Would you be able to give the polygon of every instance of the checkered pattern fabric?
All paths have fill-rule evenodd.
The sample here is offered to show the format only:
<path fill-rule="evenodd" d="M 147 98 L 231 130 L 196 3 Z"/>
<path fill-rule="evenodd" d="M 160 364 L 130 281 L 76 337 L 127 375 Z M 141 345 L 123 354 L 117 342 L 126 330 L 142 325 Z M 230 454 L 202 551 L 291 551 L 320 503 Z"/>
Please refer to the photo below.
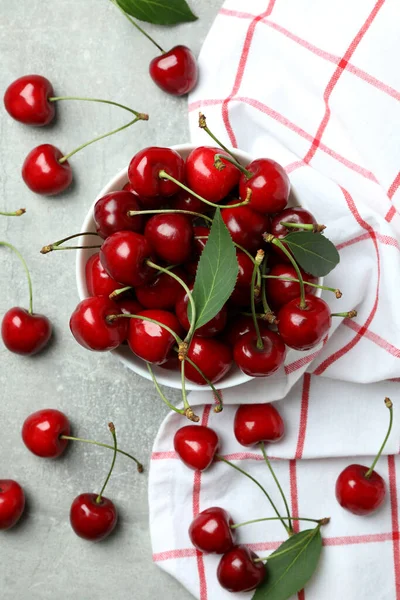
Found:
<path fill-rule="evenodd" d="M 317 517 L 331 516 L 332 522 L 323 530 L 325 548 L 320 568 L 305 592 L 298 594 L 298 600 L 361 600 L 400 600 L 400 540 L 399 525 L 400 435 L 398 419 L 378 469 L 388 483 L 386 506 L 369 518 L 354 517 L 339 507 L 333 494 L 336 477 L 349 462 L 369 463 L 384 435 L 388 416 L 382 401 L 386 394 L 397 404 L 400 378 L 400 320 L 399 313 L 400 253 L 400 148 L 398 137 L 400 122 L 400 74 L 396 60 L 400 53 L 398 30 L 400 6 L 395 0 L 338 0 L 334 3 L 305 0 L 228 0 L 220 11 L 200 54 L 201 81 L 188 101 L 193 141 L 209 145 L 207 135 L 196 127 L 199 109 L 206 114 L 209 125 L 222 141 L 258 157 L 272 157 L 286 167 L 299 202 L 314 213 L 340 251 L 341 263 L 326 279 L 326 284 L 343 290 L 341 301 L 323 296 L 336 311 L 357 308 L 358 318 L 335 323 L 330 336 L 315 352 L 292 354 L 283 371 L 271 378 L 254 381 L 224 393 L 225 411 L 216 415 L 212 410 L 213 397 L 207 392 L 190 394 L 191 404 L 201 405 L 202 422 L 216 429 L 222 440 L 221 453 L 250 472 L 273 491 L 273 483 L 258 451 L 246 452 L 234 439 L 232 427 L 235 404 L 286 399 L 278 404 L 288 429 L 285 439 L 269 449 L 282 485 L 288 493 L 294 515 Z M 260 492 L 243 477 L 220 462 L 203 474 L 190 472 L 176 459 L 172 443 L 173 433 L 183 423 L 175 414 L 166 418 L 155 443 L 151 466 L 149 494 L 154 561 L 184 584 L 196 598 L 207 600 L 232 597 L 218 586 L 216 578 L 217 557 L 201 555 L 191 547 L 186 529 L 195 514 L 215 504 L 230 510 L 236 522 L 272 515 Z M 264 556 L 284 539 L 282 526 L 275 522 L 240 529 L 240 540 Z"/>

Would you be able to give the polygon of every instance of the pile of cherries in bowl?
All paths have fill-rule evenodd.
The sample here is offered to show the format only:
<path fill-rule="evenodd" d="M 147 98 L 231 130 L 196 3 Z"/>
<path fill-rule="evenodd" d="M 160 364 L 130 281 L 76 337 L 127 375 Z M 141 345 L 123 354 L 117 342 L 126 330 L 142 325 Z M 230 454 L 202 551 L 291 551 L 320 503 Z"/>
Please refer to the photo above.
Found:
<path fill-rule="evenodd" d="M 71 317 L 70 325 L 73 335 L 82 346 L 95 351 L 113 350 L 127 343 L 133 354 L 146 362 L 168 370 L 179 369 L 176 335 L 182 339 L 190 328 L 188 313 L 188 294 L 179 280 L 192 290 L 199 259 L 206 244 L 215 211 L 220 208 L 223 221 L 235 245 L 239 271 L 235 287 L 227 302 L 211 320 L 196 331 L 190 340 L 187 356 L 198 368 L 187 362 L 185 372 L 186 380 L 200 386 L 228 379 L 227 374 L 236 364 L 247 381 L 251 377 L 270 376 L 284 364 L 287 349 L 308 350 L 321 342 L 331 325 L 330 308 L 320 297 L 320 290 L 307 284 L 317 285 L 319 279 L 302 271 L 305 287 L 307 308 L 298 318 L 300 290 L 298 274 L 285 253 L 274 245 L 265 243 L 262 235 L 267 232 L 280 239 L 293 230 L 282 226 L 281 222 L 315 225 L 316 221 L 313 215 L 302 207 L 289 207 L 290 182 L 283 168 L 271 159 L 250 160 L 243 173 L 229 154 L 220 148 L 206 146 L 186 148 L 182 153 L 172 148 L 150 147 L 139 151 L 132 159 L 127 170 L 128 182 L 119 190 L 108 192 L 97 201 L 87 222 L 93 222 L 97 233 L 103 241 L 96 252 L 87 259 L 84 274 L 88 296 L 80 302 Z M 255 311 L 263 345 L 259 348 L 252 313 L 252 279 L 258 250 L 266 253 L 259 266 L 261 271 L 272 278 L 260 280 L 254 295 Z M 133 318 L 113 318 L 123 314 L 137 316 Z M 244 153 L 236 152 L 243 162 Z"/>

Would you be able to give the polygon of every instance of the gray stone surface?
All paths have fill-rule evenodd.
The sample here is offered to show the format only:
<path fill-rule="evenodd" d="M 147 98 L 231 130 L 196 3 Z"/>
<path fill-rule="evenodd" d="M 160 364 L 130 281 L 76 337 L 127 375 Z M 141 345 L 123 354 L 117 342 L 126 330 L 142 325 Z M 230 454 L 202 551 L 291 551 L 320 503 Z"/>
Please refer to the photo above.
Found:
<path fill-rule="evenodd" d="M 190 595 L 152 563 L 148 528 L 147 475 L 139 476 L 128 459 L 120 458 L 107 493 L 118 505 L 121 523 L 116 534 L 104 543 L 93 545 L 77 538 L 70 529 L 68 517 L 70 502 L 79 492 L 99 490 L 112 458 L 109 451 L 73 443 L 64 457 L 54 463 L 33 457 L 23 446 L 19 432 L 25 416 L 45 406 L 63 409 L 72 421 L 74 434 L 108 441 L 107 421 L 114 420 L 121 446 L 137 454 L 148 465 L 150 450 L 158 427 L 166 413 L 150 383 L 127 371 L 110 355 L 89 353 L 75 343 L 68 329 L 69 316 L 77 302 L 73 251 L 42 256 L 39 251 L 44 244 L 78 231 L 88 207 L 103 185 L 142 147 L 152 144 L 165 145 L 188 141 L 186 100 L 165 96 L 150 80 L 146 67 L 156 51 L 107 0 L 0 0 L 0 93 L 16 77 L 34 71 L 51 79 L 57 94 L 105 97 L 125 103 L 150 114 L 150 120 L 87 149 L 72 159 L 75 187 L 58 198 L 48 199 L 33 195 L 22 182 L 20 169 L 25 156 L 37 143 L 51 142 L 66 153 L 85 140 L 125 122 L 124 112 L 106 106 L 70 102 L 59 105 L 57 123 L 45 129 L 32 129 L 16 123 L 1 108 L 0 121 L 0 210 L 27 207 L 27 214 L 19 219 L 0 217 L 0 238 L 14 243 L 23 253 L 31 270 L 34 287 L 34 310 L 45 313 L 54 324 L 55 336 L 50 348 L 39 356 L 28 359 L 11 354 L 0 344 L 1 429 L 0 442 L 0 477 L 16 478 L 26 490 L 29 508 L 18 528 L 0 535 L 0 598 L 18 600 L 48 600 L 58 597 L 68 600 L 158 598 L 162 589 L 163 599 L 187 599 Z M 167 49 L 178 41 L 188 44 L 197 54 L 222 0 L 191 1 L 200 18 L 197 22 L 173 28 L 146 27 Z M 0 315 L 13 305 L 27 306 L 27 286 L 19 261 L 5 249 L 0 249 Z M 171 392 L 169 396 L 177 401 L 179 393 Z"/>

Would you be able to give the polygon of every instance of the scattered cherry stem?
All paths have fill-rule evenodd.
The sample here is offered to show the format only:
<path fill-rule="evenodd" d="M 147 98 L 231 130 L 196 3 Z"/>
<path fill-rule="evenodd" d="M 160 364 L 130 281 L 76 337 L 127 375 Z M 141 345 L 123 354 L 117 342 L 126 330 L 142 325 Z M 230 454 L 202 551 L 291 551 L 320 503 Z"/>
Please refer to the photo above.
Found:
<path fill-rule="evenodd" d="M 276 484 L 278 488 L 284 503 L 287 515 L 288 523 L 288 527 L 293 534 L 293 529 L 291 519 L 290 511 L 287 500 L 282 488 L 276 475 L 273 469 L 269 459 L 266 453 L 265 447 L 265 443 L 262 441 L 260 444 L 261 451 L 263 455 L 265 461 Z"/>
<path fill-rule="evenodd" d="M 29 309 L 28 311 L 32 316 L 33 312 L 33 293 L 31 277 L 26 263 L 21 253 L 17 249 L 16 247 L 9 243 L 4 241 L 0 241 L 0 246 L 5 246 L 12 250 L 18 257 L 21 262 L 26 273 L 28 283 L 29 293 Z"/>
<path fill-rule="evenodd" d="M 114 447 L 110 445 L 92 440 L 66 435 L 61 435 L 60 438 L 61 439 L 86 443 L 114 450 Z M 143 465 L 132 455 L 118 448 L 117 452 L 126 456 L 136 462 L 138 472 L 141 473 L 143 472 Z"/>
<path fill-rule="evenodd" d="M 351 318 L 355 318 L 357 315 L 358 314 L 356 310 L 351 310 L 351 311 L 339 313 L 331 313 L 331 316 L 334 317 Z"/>
<path fill-rule="evenodd" d="M 113 438 L 114 443 L 114 447 L 113 449 L 114 451 L 111 466 L 106 479 L 100 492 L 97 498 L 96 499 L 96 503 L 99 504 L 101 503 L 103 494 L 111 476 L 115 464 L 117 453 L 118 448 L 117 447 L 117 441 L 114 424 L 113 423 L 109 423 L 109 429 Z"/>
<path fill-rule="evenodd" d="M 256 332 L 257 338 L 257 349 L 264 349 L 264 344 L 261 335 L 260 330 L 257 319 L 255 304 L 255 282 L 257 274 L 259 270 L 260 265 L 264 257 L 264 251 L 258 249 L 254 264 L 251 283 L 251 312 L 253 319 L 254 327 Z"/>
<path fill-rule="evenodd" d="M 192 211 L 181 209 L 164 209 L 160 210 L 146 210 L 132 211 L 128 211 L 128 216 L 133 216 L 147 214 L 161 214 L 176 213 L 190 215 L 202 218 L 207 221 L 212 223 L 213 220 L 209 217 L 203 214 Z"/>
<path fill-rule="evenodd" d="M 281 522 L 285 529 L 288 534 L 291 535 L 291 530 L 285 522 L 283 518 L 280 514 L 278 510 L 267 491 L 265 489 L 257 480 L 248 473 L 233 463 L 229 461 L 220 455 L 216 455 L 217 459 L 227 464 L 231 467 L 238 471 L 253 481 L 262 491 L 269 501 L 272 507 L 278 518 Z"/>
<path fill-rule="evenodd" d="M 295 270 L 299 281 L 300 287 L 300 309 L 306 309 L 305 294 L 305 287 L 301 272 L 295 260 L 291 254 L 280 240 L 271 234 L 264 234 L 263 237 L 266 242 L 271 243 L 277 246 L 287 257 L 289 259 Z"/>
<path fill-rule="evenodd" d="M 160 50 L 162 54 L 165 54 L 165 52 L 161 46 L 143 29 L 128 15 L 118 3 L 116 0 L 111 0 L 112 4 L 114 4 L 129 21 L 130 23 L 146 37 Z"/>
<path fill-rule="evenodd" d="M 25 214 L 26 210 L 25 208 L 21 208 L 13 212 L 6 212 L 0 211 L 0 215 L 5 216 L 12 216 L 10 217 L 16 216 L 20 216 L 24 214 Z"/>
<path fill-rule="evenodd" d="M 224 208 L 229 208 L 229 209 L 247 205 L 250 201 L 250 193 L 244 201 L 235 204 L 225 205 L 227 206 L 217 204 L 209 201 L 204 198 L 196 193 L 178 180 L 170 175 L 164 170 L 160 170 L 158 175 L 160 179 L 166 179 L 174 183 L 198 199 L 206 204 L 215 208 L 223 209 Z"/>
<path fill-rule="evenodd" d="M 326 229 L 326 226 L 321 224 L 305 224 L 301 223 L 285 222 L 280 222 L 280 226 L 281 225 L 289 229 L 295 229 L 295 230 L 299 229 L 307 231 L 310 231 L 314 233 L 320 233 Z"/>
<path fill-rule="evenodd" d="M 163 401 L 169 408 L 171 410 L 179 414 L 184 415 L 185 413 L 184 409 L 179 409 L 169 402 L 165 395 L 163 393 L 157 381 L 153 370 L 150 364 L 150 363 L 147 362 L 147 367 L 149 372 L 151 376 L 156 389 L 160 397 Z"/>
<path fill-rule="evenodd" d="M 279 552 L 274 552 L 271 556 L 254 559 L 255 563 L 261 562 L 265 562 L 292 552 L 295 548 L 304 545 L 304 539 L 303 539 L 293 544 L 288 548 Z M 316 528 L 311 531 L 309 535 L 308 534 L 309 539 L 307 543 L 304 548 L 304 552 L 308 546 L 311 542 L 315 535 L 319 532 L 321 526 L 319 523 Z"/>
<path fill-rule="evenodd" d="M 385 398 L 385 404 L 388 409 L 390 413 L 388 430 L 382 445 L 370 468 L 365 475 L 365 478 L 369 479 L 370 478 L 379 459 L 383 451 L 391 432 L 393 423 L 393 403 L 389 398 Z"/>
<path fill-rule="evenodd" d="M 230 528 L 234 530 L 244 526 L 261 522 L 268 521 L 274 521 L 280 519 L 277 517 L 268 517 L 266 518 L 261 518 L 252 520 L 237 524 L 231 525 Z M 312 522 L 317 524 L 324 525 L 328 524 L 331 518 L 316 519 L 296 517 L 291 516 L 290 518 L 294 521 L 299 521 Z M 284 520 L 288 519 L 288 517 L 282 517 Z"/>
<path fill-rule="evenodd" d="M 72 235 L 51 244 L 43 246 L 39 253 L 46 254 L 55 250 L 81 249 L 84 248 L 96 248 L 101 246 L 91 246 L 83 247 L 85 246 L 71 247 L 64 247 L 60 248 L 59 246 L 68 241 L 72 239 L 80 237 L 89 235 L 93 235 L 99 237 L 96 232 L 84 232 Z"/>
<path fill-rule="evenodd" d="M 308 282 L 305 282 L 305 286 L 309 286 L 315 288 L 326 290 L 334 293 L 338 299 L 342 297 L 342 292 L 338 289 Z M 284 281 L 288 281 L 300 283 L 300 280 L 295 278 L 281 276 L 267 275 L 263 274 L 262 277 L 265 279 L 278 279 Z"/>

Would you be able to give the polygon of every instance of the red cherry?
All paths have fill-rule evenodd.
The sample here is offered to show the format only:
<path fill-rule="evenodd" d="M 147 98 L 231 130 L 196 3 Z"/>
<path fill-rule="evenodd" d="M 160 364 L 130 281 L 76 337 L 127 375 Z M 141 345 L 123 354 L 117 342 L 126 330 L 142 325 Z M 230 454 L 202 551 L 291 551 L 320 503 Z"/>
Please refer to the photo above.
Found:
<path fill-rule="evenodd" d="M 155 58 L 150 62 L 149 71 L 154 82 L 164 91 L 172 95 L 179 96 L 189 93 L 196 86 L 198 75 L 198 68 L 195 56 L 189 48 L 183 45 L 179 45 L 174 47 L 170 50 Z"/>
<path fill-rule="evenodd" d="M 145 308 L 174 309 L 176 303 L 182 292 L 182 287 L 178 281 L 166 273 L 160 273 L 155 279 L 147 284 L 141 286 L 136 289 L 136 295 L 139 301 Z M 188 277 L 186 273 L 181 268 L 175 268 L 170 270 L 187 283 Z"/>
<path fill-rule="evenodd" d="M 266 568 L 262 562 L 255 563 L 253 559 L 258 558 L 256 554 L 244 546 L 236 546 L 222 557 L 218 566 L 217 573 L 217 577 L 220 584 L 223 588 L 231 592 L 244 592 L 253 590 L 261 584 L 266 575 Z"/>
<path fill-rule="evenodd" d="M 72 170 L 67 160 L 60 164 L 59 160 L 63 157 L 63 153 L 57 148 L 50 144 L 43 144 L 34 148 L 27 156 L 22 167 L 22 177 L 29 189 L 38 194 L 45 195 L 56 195 L 68 188 L 72 181 Z"/>
<path fill-rule="evenodd" d="M 251 283 L 254 267 L 254 263 L 248 255 L 241 251 L 237 249 L 236 254 L 239 270 L 237 279 L 236 287 L 246 288 L 249 295 L 251 290 L 249 290 Z"/>
<path fill-rule="evenodd" d="M 200 337 L 213 337 L 223 330 L 227 321 L 227 309 L 225 304 L 220 311 L 207 323 L 196 330 L 196 335 Z M 175 311 L 180 323 L 185 330 L 185 331 L 189 331 L 190 325 L 188 315 L 188 305 L 189 299 L 185 290 L 182 290 L 176 303 Z M 194 286 L 190 286 L 189 290 L 192 290 Z"/>
<path fill-rule="evenodd" d="M 187 356 L 197 365 L 208 379 L 214 384 L 225 376 L 232 366 L 232 352 L 230 348 L 222 342 L 215 339 L 199 337 L 195 335 L 192 340 Z M 186 378 L 191 381 L 199 385 L 208 385 L 204 379 L 190 363 L 186 362 L 185 369 Z"/>
<path fill-rule="evenodd" d="M 28 125 L 39 126 L 45 126 L 53 120 L 55 113 L 55 104 L 49 101 L 49 97 L 54 97 L 54 92 L 51 82 L 44 77 L 39 75 L 27 75 L 17 79 L 8 86 L 4 96 L 4 104 L 7 111 L 11 117 L 20 122 Z"/>
<path fill-rule="evenodd" d="M 151 217 L 147 223 L 145 229 L 145 236 L 151 247 L 159 258 L 171 264 L 180 264 L 186 262 L 191 255 L 193 239 L 193 227 L 191 221 L 184 215 L 176 213 L 158 214 Z"/>
<path fill-rule="evenodd" d="M 231 295 L 229 299 L 229 304 L 238 307 L 245 307 L 250 305 L 251 299 L 251 291 L 249 287 L 236 286 Z M 259 295 L 255 300 L 257 305 L 261 302 L 261 298 Z"/>
<path fill-rule="evenodd" d="M 163 364 L 158 366 L 160 367 L 167 370 L 175 371 L 180 370 L 181 366 L 181 362 L 178 357 L 178 355 L 176 352 L 172 351 L 168 356 L 166 360 Z"/>
<path fill-rule="evenodd" d="M 148 362 L 155 364 L 161 364 L 166 361 L 170 351 L 176 342 L 174 337 L 164 328 L 159 325 L 148 321 L 134 318 L 130 320 L 128 343 L 133 353 Z M 174 314 L 163 310 L 154 309 L 152 310 L 143 310 L 140 314 L 159 322 L 167 326 L 171 329 L 179 336 L 183 333 L 178 320 Z"/>
<path fill-rule="evenodd" d="M 246 334 L 250 332 L 255 332 L 254 324 L 252 316 L 240 315 L 229 321 L 229 324 L 224 333 L 224 339 L 229 345 L 234 346 L 239 339 Z M 269 330 L 267 322 L 262 320 L 258 319 L 258 323 L 260 330 L 261 334 Z M 249 292 L 248 297 L 249 299 Z"/>
<path fill-rule="evenodd" d="M 336 498 L 341 506 L 356 515 L 367 515 L 377 510 L 382 504 L 385 498 L 386 492 L 386 488 L 384 480 L 376 471 L 372 471 L 370 477 L 365 477 L 370 468 L 356 464 L 352 464 L 345 468 L 340 474 L 336 483 Z"/>
<path fill-rule="evenodd" d="M 262 377 L 271 375 L 277 371 L 284 362 L 286 354 L 286 348 L 284 343 L 279 335 L 272 331 L 262 331 L 261 336 L 264 345 L 261 349 L 257 347 L 257 336 L 255 332 L 249 332 L 239 338 L 234 347 L 234 359 L 238 367 L 246 374 L 253 377 Z"/>
<path fill-rule="evenodd" d="M 210 207 L 205 203 L 200 200 L 185 190 L 180 188 L 180 191 L 171 198 L 169 204 L 171 209 L 180 210 L 185 210 L 194 212 L 199 213 L 205 213 Z M 193 219 L 197 218 L 194 215 L 192 218 Z"/>
<path fill-rule="evenodd" d="M 219 440 L 218 436 L 214 430 L 208 427 L 199 425 L 189 425 L 183 427 L 176 432 L 174 438 L 174 449 L 184 464 L 188 467 L 197 470 L 203 471 L 209 467 L 213 461 L 218 449 L 219 444 Z"/>
<path fill-rule="evenodd" d="M 7 530 L 13 527 L 19 520 L 24 510 L 25 504 L 25 497 L 24 492 L 20 485 L 15 480 L 0 479 L 0 530 Z"/>
<path fill-rule="evenodd" d="M 116 281 L 108 275 L 101 263 L 99 253 L 96 253 L 89 258 L 85 267 L 85 278 L 88 292 L 90 296 L 102 296 L 100 295 L 108 296 L 115 290 L 120 289 L 124 286 Z"/>
<path fill-rule="evenodd" d="M 318 344 L 325 336 L 329 331 L 331 324 L 331 312 L 327 303 L 320 298 L 307 294 L 305 298 L 306 304 L 306 308 L 300 308 L 300 302 L 298 298 L 291 301 L 280 309 L 277 317 L 278 323 L 278 330 L 283 340 L 286 345 L 297 350 L 307 350 L 312 348 Z"/>
<path fill-rule="evenodd" d="M 70 319 L 70 328 L 73 335 L 80 345 L 88 349 L 96 351 L 106 351 L 111 350 L 117 347 L 127 338 L 128 328 L 128 318 L 120 318 L 110 322 L 105 318 L 110 315 L 120 314 L 119 306 L 114 302 L 105 296 L 98 296 L 85 299 L 78 304 Z"/>
<path fill-rule="evenodd" d="M 22 429 L 22 438 L 25 445 L 31 452 L 37 456 L 45 458 L 57 458 L 64 452 L 69 440 L 60 439 L 62 435 L 70 436 L 70 424 L 68 419 L 65 414 L 55 409 L 42 409 L 28 416 L 24 422 Z"/>
<path fill-rule="evenodd" d="M 146 260 L 151 257 L 151 248 L 147 240 L 143 235 L 130 231 L 121 231 L 113 234 L 104 241 L 100 250 L 100 260 L 105 270 L 113 279 L 126 286 L 139 286 L 149 281 L 154 275 L 154 270 L 146 264 Z"/>
<path fill-rule="evenodd" d="M 52 328 L 50 321 L 44 315 L 38 314 L 31 314 L 25 309 L 19 307 L 15 307 L 8 310 L 3 317 L 1 328 L 1 335 L 5 345 L 8 350 L 17 354 L 26 355 L 33 355 L 41 351 L 47 344 L 51 336 Z"/>
<path fill-rule="evenodd" d="M 134 189 L 139 196 L 151 197 L 162 196 L 168 197 L 174 194 L 180 189 L 178 185 L 166 179 L 159 178 L 159 171 L 164 170 L 171 176 L 180 181 L 183 181 L 185 164 L 181 156 L 173 149 L 161 147 L 148 147 L 138 152 L 131 160 L 128 170 L 128 177 Z"/>
<path fill-rule="evenodd" d="M 143 306 L 136 300 L 130 297 L 117 297 L 116 300 L 120 313 L 127 314 L 137 314 L 143 311 Z"/>
<path fill-rule="evenodd" d="M 313 215 L 305 209 L 300 207 L 289 207 L 282 211 L 271 219 L 270 233 L 279 239 L 283 238 L 290 233 L 297 230 L 288 228 L 282 225 L 281 222 L 288 222 L 298 224 L 316 224 L 316 221 Z M 288 257 L 282 251 L 280 248 L 273 244 L 272 245 L 272 250 L 282 258 L 285 262 L 289 261 Z"/>
<path fill-rule="evenodd" d="M 108 193 L 97 201 L 94 208 L 94 219 L 97 233 L 104 239 L 118 231 L 128 230 L 140 233 L 143 231 L 144 221 L 142 216 L 139 215 L 131 217 L 127 215 L 128 211 L 140 211 L 141 207 L 134 194 L 126 191 L 118 191 Z"/>
<path fill-rule="evenodd" d="M 192 522 L 189 528 L 189 536 L 192 543 L 199 551 L 207 553 L 223 554 L 231 550 L 234 546 L 236 535 L 236 530 L 230 528 L 234 523 L 228 512 L 219 507 L 213 507 L 199 513 Z"/>
<path fill-rule="evenodd" d="M 225 208 L 221 211 L 223 220 L 229 231 L 234 242 L 240 245 L 253 254 L 264 245 L 262 237 L 262 234 L 269 231 L 269 217 L 254 211 L 248 205 L 236 208 Z M 232 200 L 226 205 L 237 203 L 237 200 Z"/>
<path fill-rule="evenodd" d="M 252 404 L 240 405 L 236 412 L 234 422 L 234 433 L 237 440 L 242 446 L 251 446 L 262 442 L 266 442 L 270 443 L 279 441 L 284 436 L 284 423 L 282 418 L 276 408 L 272 404 L 267 403 L 263 404 Z"/>
<path fill-rule="evenodd" d="M 135 191 L 131 182 L 127 182 L 123 187 L 123 191 L 128 191 L 133 194 L 143 210 L 152 210 L 159 209 L 168 204 L 168 199 L 161 196 L 151 197 L 139 196 L 136 191 Z"/>
<path fill-rule="evenodd" d="M 223 163 L 226 165 L 220 172 L 214 165 L 214 158 L 216 154 L 228 155 L 221 148 L 202 146 L 194 149 L 189 155 L 186 160 L 186 177 L 189 188 L 206 199 L 212 202 L 217 203 L 227 196 L 238 183 L 240 176 L 240 172 L 237 167 L 227 162 Z M 239 202 L 235 199 L 235 203 Z"/>
<path fill-rule="evenodd" d="M 266 279 L 266 292 L 269 305 L 275 310 L 277 310 L 292 300 L 300 297 L 300 284 L 292 281 L 285 281 L 282 279 Z M 274 265 L 270 270 L 269 275 L 279 277 L 293 278 L 298 279 L 297 274 L 293 266 L 286 263 Z M 317 283 L 318 278 L 308 274 L 300 269 L 304 282 Z M 315 294 L 316 288 L 306 285 L 305 290 L 307 294 Z"/>
<path fill-rule="evenodd" d="M 250 179 L 243 173 L 240 178 L 239 187 L 240 196 L 243 200 L 246 198 L 248 187 L 252 192 L 250 207 L 255 211 L 266 214 L 275 213 L 282 210 L 286 207 L 290 190 L 290 181 L 284 169 L 276 162 L 270 159 L 262 158 L 253 161 L 245 168 L 253 174 Z"/>
<path fill-rule="evenodd" d="M 102 495 L 100 503 L 97 502 L 98 494 L 88 493 L 83 493 L 76 497 L 71 505 L 70 514 L 70 523 L 75 533 L 80 537 L 90 541 L 100 541 L 107 537 L 112 532 L 116 525 L 118 518 L 117 510 L 113 502 Z"/>

